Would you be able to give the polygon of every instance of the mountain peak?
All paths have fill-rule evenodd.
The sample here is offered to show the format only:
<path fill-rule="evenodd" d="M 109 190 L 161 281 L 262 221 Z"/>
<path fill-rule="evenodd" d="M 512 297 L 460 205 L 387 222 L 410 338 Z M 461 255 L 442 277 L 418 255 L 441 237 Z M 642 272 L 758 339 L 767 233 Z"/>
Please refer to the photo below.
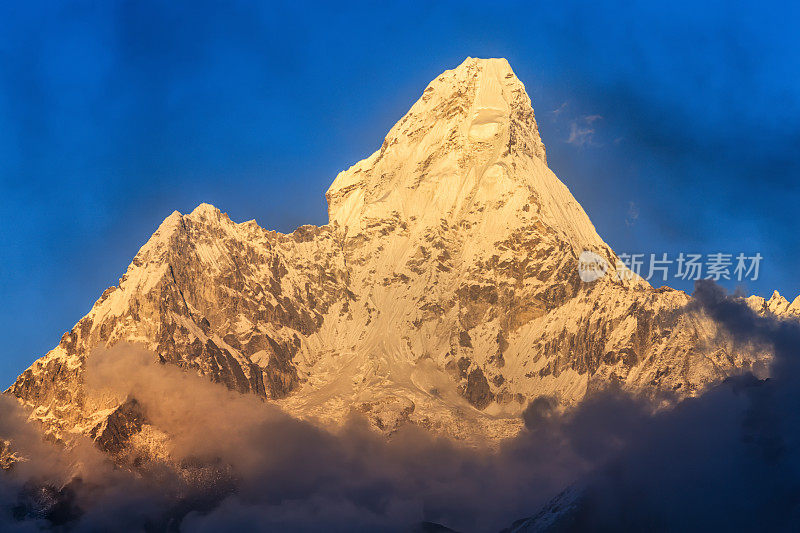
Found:
<path fill-rule="evenodd" d="M 524 90 L 524 86 L 515 74 L 508 61 L 504 58 L 478 58 L 469 56 L 455 68 L 445 71 L 428 85 L 435 87 L 442 82 L 456 82 L 463 86 L 471 79 L 478 81 L 487 80 L 498 82 L 503 85 L 514 86 L 514 89 L 520 89 Z"/>
<path fill-rule="evenodd" d="M 171 433 L 154 418 L 143 424 L 137 413 L 127 425 L 128 407 L 92 388 L 87 375 L 95 348 L 129 342 L 145 347 L 156 360 L 273 401 L 292 415 L 328 422 L 346 421 L 354 410 L 367 415 L 378 429 L 390 433 L 405 423 L 416 423 L 463 438 L 511 436 L 523 426 L 519 415 L 528 399 L 547 395 L 565 406 L 610 383 L 633 391 L 693 395 L 711 382 L 763 362 L 761 353 L 740 353 L 701 312 L 688 311 L 690 298 L 682 292 L 655 290 L 638 277 L 629 282 L 608 275 L 593 282 L 583 282 L 577 269 L 582 252 L 589 249 L 613 266 L 618 262 L 568 188 L 548 169 L 529 98 L 505 59 L 470 59 L 437 77 L 371 156 L 338 175 L 328 192 L 330 227 L 302 226 L 290 235 L 263 230 L 253 222 L 238 224 L 210 204 L 202 204 L 186 216 L 174 211 L 140 250 L 116 287 L 110 287 L 53 350 L 23 373 L 10 390 L 57 439 L 85 433 L 107 449 L 108 442 L 135 450 L 128 457 L 147 457 L 147 447 Z M 776 294 L 766 307 L 762 298 L 747 301 L 760 313 L 784 314 L 789 302 Z M 128 380 L 126 365 L 117 367 L 121 382 Z"/>
<path fill-rule="evenodd" d="M 481 77 L 485 76 L 489 77 L 499 75 L 504 79 L 511 79 L 512 77 L 518 81 L 507 59 L 503 58 L 480 58 L 468 56 L 463 62 L 456 67 L 453 71 L 465 70 L 468 71 L 477 71 L 477 75 Z"/>
<path fill-rule="evenodd" d="M 466 141 L 479 142 L 489 142 L 503 139 L 503 130 L 509 127 L 515 119 L 523 119 L 522 130 L 531 136 L 534 154 L 545 161 L 544 150 L 533 115 L 531 101 L 521 81 L 517 78 L 507 60 L 503 58 L 493 58 L 485 59 L 468 57 L 456 68 L 444 72 L 428 85 L 421 98 L 404 118 L 428 118 L 432 115 L 438 118 L 458 119 L 452 124 L 464 130 Z M 445 110 L 444 118 L 435 111 Z"/>
<path fill-rule="evenodd" d="M 218 218 L 221 214 L 220 210 L 211 204 L 204 202 L 196 207 L 189 215 L 191 217 L 200 219 L 213 218 Z"/>
<path fill-rule="evenodd" d="M 378 151 L 339 174 L 327 192 L 330 222 L 353 235 L 375 224 L 376 220 L 391 220 L 411 228 L 435 227 L 443 221 L 480 227 L 499 235 L 537 221 L 559 233 L 576 249 L 606 248 L 585 213 L 566 187 L 547 167 L 545 149 L 540 137 L 529 95 L 504 58 L 479 59 L 469 57 L 455 68 L 444 72 L 432 81 L 407 113 L 392 127 Z"/>

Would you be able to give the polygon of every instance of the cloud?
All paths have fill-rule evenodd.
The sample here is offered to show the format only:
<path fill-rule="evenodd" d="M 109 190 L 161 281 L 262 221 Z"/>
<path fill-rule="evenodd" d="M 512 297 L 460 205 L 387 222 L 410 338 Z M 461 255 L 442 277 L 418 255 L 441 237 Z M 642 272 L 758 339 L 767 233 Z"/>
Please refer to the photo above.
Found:
<path fill-rule="evenodd" d="M 581 126 L 575 121 L 573 121 L 570 126 L 570 133 L 566 143 L 581 147 L 592 143 L 592 139 L 595 132 L 594 128 Z"/>
<path fill-rule="evenodd" d="M 800 398 L 798 358 L 800 354 L 800 326 L 798 322 L 758 316 L 739 298 L 732 297 L 712 282 L 702 281 L 696 284 L 695 300 L 688 310 L 706 313 L 738 340 L 766 346 L 776 354 L 771 377 L 762 381 L 749 374 L 729 378 L 700 397 L 687 400 L 672 409 L 647 417 L 631 416 L 623 399 L 621 408 L 604 399 L 595 404 L 593 421 L 597 424 L 614 423 L 623 428 L 618 435 L 625 440 L 624 451 L 584 479 L 568 524 L 575 529 L 613 530 L 690 531 L 718 530 L 741 531 L 791 531 L 800 516 L 800 505 L 797 497 L 800 484 L 800 419 L 796 407 Z M 595 429 L 589 428 L 588 435 L 593 437 Z"/>
<path fill-rule="evenodd" d="M 470 448 L 415 427 L 402 428 L 388 441 L 372 432 L 363 418 L 348 419 L 342 428 L 327 429 L 289 417 L 273 405 L 249 395 L 241 395 L 173 366 L 157 364 L 153 355 L 135 346 L 119 345 L 111 349 L 94 351 L 87 362 L 87 401 L 115 403 L 133 397 L 141 404 L 146 420 L 160 431 L 145 430 L 142 442 L 164 447 L 180 468 L 157 463 L 142 465 L 135 475 L 97 460 L 74 471 L 82 483 L 70 485 L 56 500 L 62 501 L 68 496 L 75 511 L 67 524 L 78 530 L 164 528 L 168 526 L 185 531 L 232 531 L 242 524 L 259 531 L 317 531 L 323 524 L 328 531 L 376 530 L 400 531 L 424 521 L 439 522 L 463 531 L 500 529 L 513 517 L 539 505 L 583 473 L 592 460 L 563 445 L 563 436 L 548 432 L 502 445 L 498 450 Z M 21 483 L 6 486 L 2 505 L 9 523 L 17 524 L 43 520 L 50 511 L 30 511 L 22 522 L 12 520 L 12 509 L 29 500 L 23 486 L 47 486 L 60 491 L 69 477 L 52 475 L 84 464 L 83 453 L 103 457 L 83 440 L 80 448 L 55 449 L 55 460 L 39 465 L 35 476 L 12 470 Z M 39 453 L 15 435 L 18 429 L 36 434 L 20 414 L 18 425 L 5 429 L 17 450 L 37 464 Z M 170 435 L 169 441 L 158 441 L 159 434 Z"/>
<path fill-rule="evenodd" d="M 371 432 L 363 419 L 354 417 L 339 428 L 324 428 L 292 418 L 255 396 L 243 396 L 176 367 L 154 363 L 155 356 L 132 345 L 93 352 L 87 364 L 88 401 L 138 399 L 148 421 L 171 439 L 158 442 L 158 433 L 145 431 L 146 442 L 164 445 L 180 468 L 157 462 L 141 466 L 135 475 L 115 467 L 86 440 L 66 449 L 42 442 L 15 402 L 5 398 L 0 403 L 0 434 L 10 436 L 14 447 L 30 459 L 0 478 L 0 527 L 34 527 L 54 520 L 53 506 L 31 504 L 36 487 L 51 487 L 51 502 L 69 502 L 62 516 L 74 530 L 172 529 L 178 531 L 276 531 L 354 530 L 401 531 L 427 520 L 462 531 L 493 531 L 510 525 L 515 519 L 530 515 L 567 485 L 581 488 L 572 519 L 580 528 L 660 530 L 788 528 L 796 518 L 800 443 L 798 350 L 800 325 L 757 316 L 745 304 L 709 282 L 699 282 L 689 312 L 706 313 L 741 341 L 767 346 L 777 354 L 770 379 L 761 381 L 749 374 L 731 378 L 703 395 L 654 414 L 650 402 L 615 390 L 598 391 L 575 409 L 561 410 L 550 397 L 534 398 L 523 415 L 525 428 L 518 437 L 491 449 L 469 448 L 412 426 L 403 428 L 387 440 Z"/>
<path fill-rule="evenodd" d="M 567 108 L 569 103 L 565 100 L 559 107 L 555 109 L 551 112 L 554 117 L 554 119 L 557 119 Z"/>
<path fill-rule="evenodd" d="M 628 203 L 628 207 L 627 214 L 625 220 L 625 224 L 629 227 L 633 226 L 638 219 L 640 214 L 639 208 L 635 202 L 631 201 Z"/>
<path fill-rule="evenodd" d="M 603 118 L 601 115 L 588 115 L 579 120 L 573 120 L 570 124 L 570 133 L 566 143 L 581 147 L 587 145 L 594 144 L 593 139 L 595 132 L 594 123 Z"/>

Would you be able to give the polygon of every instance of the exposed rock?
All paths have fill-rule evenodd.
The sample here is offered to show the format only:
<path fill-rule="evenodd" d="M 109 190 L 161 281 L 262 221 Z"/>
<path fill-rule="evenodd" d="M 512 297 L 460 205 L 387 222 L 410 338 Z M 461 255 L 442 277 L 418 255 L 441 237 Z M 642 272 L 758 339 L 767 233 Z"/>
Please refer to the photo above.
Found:
<path fill-rule="evenodd" d="M 111 454 L 116 454 L 124 450 L 130 438 L 141 430 L 145 419 L 141 406 L 136 400 L 131 398 L 125 401 L 110 414 L 106 419 L 91 430 L 90 435 L 95 441 L 99 448 Z"/>
<path fill-rule="evenodd" d="M 766 362 L 770 356 L 729 340 L 702 312 L 687 310 L 692 298 L 679 291 L 652 288 L 640 278 L 616 279 L 611 273 L 592 283 L 583 283 L 576 272 L 579 253 L 589 249 L 615 266 L 617 259 L 565 185 L 549 170 L 529 96 L 504 59 L 470 59 L 434 80 L 407 114 L 390 130 L 379 151 L 338 175 L 327 192 L 330 223 L 322 227 L 303 226 L 288 235 L 262 229 L 253 221 L 236 224 L 214 207 L 204 203 L 189 214 L 172 213 L 136 255 L 117 286 L 106 289 L 88 314 L 47 354 L 25 371 L 7 391 L 24 403 L 57 441 L 78 431 L 91 434 L 105 450 L 119 451 L 144 420 L 133 399 L 108 413 L 86 401 L 84 378 L 87 359 L 95 347 L 135 341 L 154 353 L 154 360 L 202 375 L 230 389 L 270 400 L 297 416 L 340 423 L 354 409 L 366 414 L 379 430 L 391 432 L 400 424 L 415 423 L 461 438 L 501 438 L 516 433 L 526 400 L 546 394 L 565 404 L 578 402 L 593 388 L 612 384 L 644 394 L 695 395 L 714 381 Z M 789 313 L 800 306 L 775 295 L 769 302 L 747 301 L 765 313 Z M 463 399 L 484 413 L 464 414 Z"/>
<path fill-rule="evenodd" d="M 20 460 L 18 456 L 13 452 L 11 441 L 0 439 L 0 470 L 8 470 L 12 468 L 12 466 Z"/>
<path fill-rule="evenodd" d="M 467 382 L 464 389 L 464 395 L 467 400 L 478 409 L 483 409 L 491 403 L 493 396 L 487 380 L 482 370 L 478 366 L 467 375 Z"/>
<path fill-rule="evenodd" d="M 387 434 L 391 434 L 398 429 L 404 424 L 410 421 L 410 417 L 415 409 L 415 403 L 405 398 L 390 396 L 363 403 L 358 406 L 357 410 L 367 416 L 368 420 L 379 430 Z"/>

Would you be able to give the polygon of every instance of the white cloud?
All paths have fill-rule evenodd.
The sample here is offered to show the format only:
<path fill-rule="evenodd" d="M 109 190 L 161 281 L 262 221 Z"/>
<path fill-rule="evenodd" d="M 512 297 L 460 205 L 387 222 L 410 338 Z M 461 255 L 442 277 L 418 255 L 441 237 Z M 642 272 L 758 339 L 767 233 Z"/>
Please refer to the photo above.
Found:
<path fill-rule="evenodd" d="M 638 207 L 636 203 L 632 201 L 629 201 L 627 215 L 625 220 L 625 224 L 629 227 L 633 226 L 638 219 L 640 212 Z"/>
<path fill-rule="evenodd" d="M 592 138 L 595 132 L 594 128 L 586 126 L 580 126 L 576 121 L 572 121 L 570 128 L 570 135 L 566 142 L 573 145 L 581 147 L 587 144 L 592 144 Z"/>
<path fill-rule="evenodd" d="M 563 113 L 568 106 L 568 102 L 566 101 L 565 101 L 556 109 L 551 112 L 556 118 L 562 113 Z"/>
<path fill-rule="evenodd" d="M 604 119 L 600 114 L 584 115 L 581 120 L 574 120 L 570 125 L 570 134 L 567 143 L 581 147 L 587 145 L 595 144 L 593 138 L 595 131 L 593 124 L 598 121 Z"/>

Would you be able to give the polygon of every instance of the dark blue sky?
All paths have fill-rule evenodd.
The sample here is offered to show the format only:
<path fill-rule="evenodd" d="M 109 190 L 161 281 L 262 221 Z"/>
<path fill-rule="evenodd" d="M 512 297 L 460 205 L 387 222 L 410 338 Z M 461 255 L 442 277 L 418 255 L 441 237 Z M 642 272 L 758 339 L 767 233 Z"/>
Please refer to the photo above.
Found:
<path fill-rule="evenodd" d="M 604 239 L 618 252 L 760 252 L 764 257 L 760 280 L 746 284 L 746 292 L 769 295 L 774 288 L 791 299 L 798 294 L 800 175 L 800 9 L 788 3 L 674 2 L 637 6 L 624 2 L 444 2 L 282 6 L 251 2 L 134 2 L 4 2 L 0 7 L 0 254 L 0 382 L 5 384 L 57 341 L 124 272 L 127 264 L 164 217 L 176 209 L 186 212 L 202 201 L 213 203 L 238 221 L 254 218 L 264 227 L 290 232 L 298 224 L 327 222 L 324 192 L 337 173 L 378 148 L 385 134 L 437 75 L 468 57 L 506 57 L 531 94 L 551 167 L 584 206 Z M 691 291 L 690 282 L 669 284 Z"/>

